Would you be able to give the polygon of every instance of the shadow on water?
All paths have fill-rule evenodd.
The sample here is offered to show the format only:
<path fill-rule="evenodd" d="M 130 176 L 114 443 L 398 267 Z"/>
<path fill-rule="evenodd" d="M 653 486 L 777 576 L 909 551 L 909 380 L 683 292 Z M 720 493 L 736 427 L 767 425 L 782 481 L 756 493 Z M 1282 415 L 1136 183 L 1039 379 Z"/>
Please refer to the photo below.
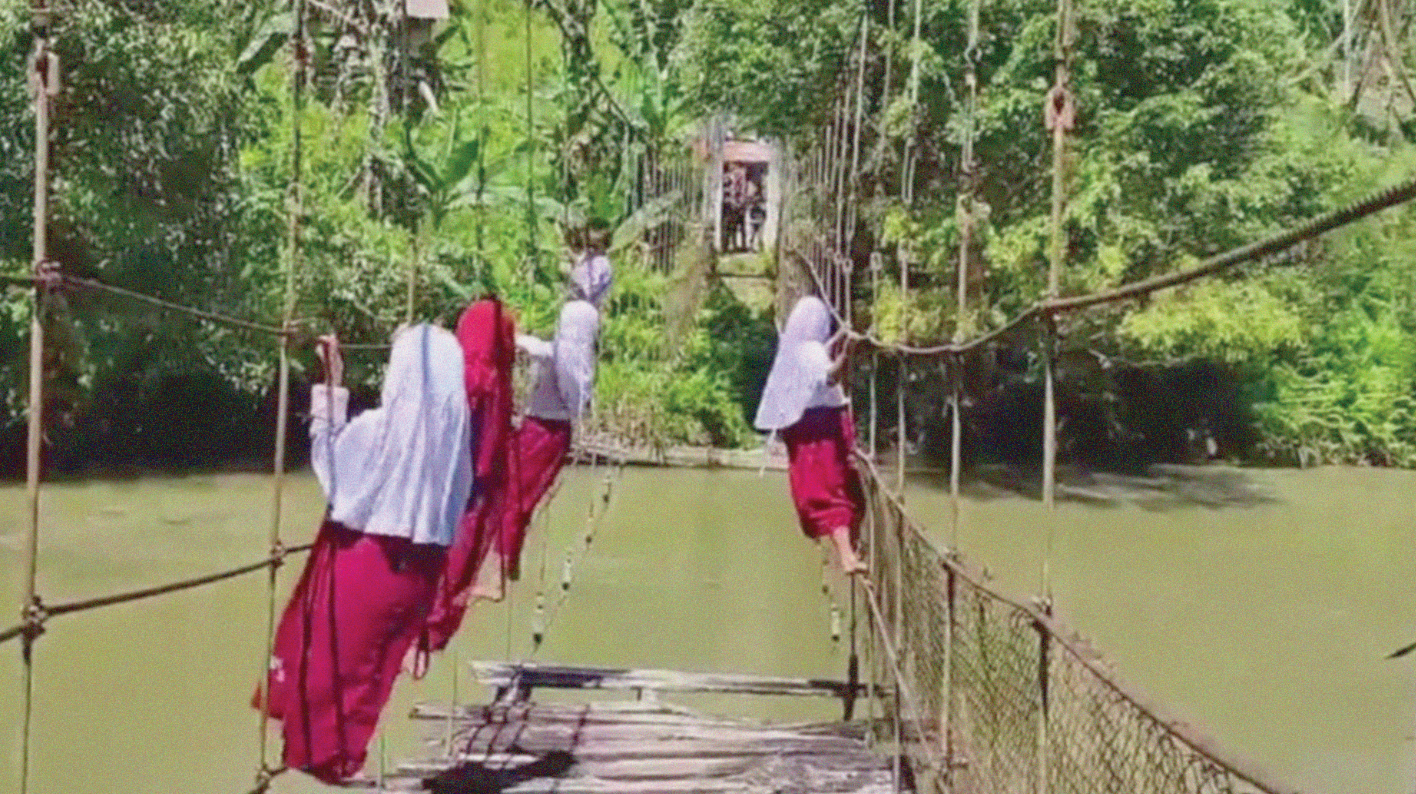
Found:
<path fill-rule="evenodd" d="M 423 789 L 438 794 L 495 794 L 535 779 L 559 777 L 574 765 L 575 759 L 571 753 L 560 750 L 553 750 L 526 764 L 509 768 L 494 768 L 475 761 L 464 763 L 423 781 Z"/>
<path fill-rule="evenodd" d="M 1200 466 L 1169 464 L 1152 464 L 1140 474 L 1126 474 L 1060 466 L 1058 470 L 1057 500 L 1061 501 L 1103 507 L 1133 506 L 1157 512 L 1192 507 L 1216 509 L 1253 507 L 1281 501 L 1269 490 L 1241 469 L 1225 466 Z M 961 477 L 960 494 L 971 500 L 984 502 L 1010 498 L 1041 499 L 1041 473 L 1036 468 L 990 465 L 967 469 Z M 914 483 L 945 491 L 950 488 L 947 469 L 912 470 L 910 478 Z"/>

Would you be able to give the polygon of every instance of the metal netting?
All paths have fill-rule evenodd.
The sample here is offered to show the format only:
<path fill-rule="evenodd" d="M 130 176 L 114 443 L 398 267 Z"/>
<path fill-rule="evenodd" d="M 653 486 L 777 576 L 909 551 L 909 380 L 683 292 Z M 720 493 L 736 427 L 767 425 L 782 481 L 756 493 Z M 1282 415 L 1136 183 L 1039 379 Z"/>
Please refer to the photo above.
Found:
<path fill-rule="evenodd" d="M 919 791 L 1037 794 L 1276 794 L 1280 789 L 1243 770 L 1175 720 L 1165 717 L 1117 681 L 1094 651 L 1037 607 L 999 594 L 912 525 L 898 500 L 869 465 L 863 478 L 868 512 L 862 536 L 870 566 L 869 601 L 878 619 L 866 624 L 884 713 L 883 740 L 898 736 Z"/>

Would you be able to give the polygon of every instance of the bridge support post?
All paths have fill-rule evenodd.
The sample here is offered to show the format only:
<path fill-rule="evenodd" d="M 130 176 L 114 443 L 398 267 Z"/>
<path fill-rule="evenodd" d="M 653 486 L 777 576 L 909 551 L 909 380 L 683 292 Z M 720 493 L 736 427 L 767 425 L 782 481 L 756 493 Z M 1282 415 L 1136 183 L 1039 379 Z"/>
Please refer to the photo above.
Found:
<path fill-rule="evenodd" d="M 24 549 L 24 579 L 20 617 L 26 628 L 21 637 L 22 685 L 22 711 L 20 745 L 19 793 L 28 792 L 31 728 L 33 706 L 33 646 L 42 628 L 42 610 L 37 594 L 37 576 L 40 522 L 40 487 L 42 476 L 43 399 L 45 344 L 43 318 L 48 288 L 43 275 L 49 271 L 47 246 L 51 99 L 58 92 L 59 64 L 51 39 L 51 12 L 45 0 L 34 2 L 32 24 L 35 40 L 33 57 L 27 68 L 35 115 L 35 156 L 33 210 L 33 271 L 37 278 L 33 291 L 30 322 L 26 462 L 27 527 Z"/>
<path fill-rule="evenodd" d="M 1050 786 L 1050 638 L 1046 625 L 1039 620 L 1033 624 L 1039 635 L 1039 648 L 1037 677 L 1038 691 L 1038 724 L 1036 766 L 1037 774 L 1033 790 L 1035 794 L 1048 794 Z M 1045 604 L 1043 608 L 1044 615 L 1050 611 Z"/>
<path fill-rule="evenodd" d="M 945 614 L 942 673 L 942 712 L 940 716 L 940 740 L 943 757 L 943 765 L 938 777 L 942 790 L 951 794 L 955 790 L 954 775 L 954 753 L 953 738 L 955 730 L 955 710 L 952 671 L 955 611 L 956 580 L 954 569 L 946 562 L 944 566 L 945 578 L 944 598 L 946 610 Z"/>

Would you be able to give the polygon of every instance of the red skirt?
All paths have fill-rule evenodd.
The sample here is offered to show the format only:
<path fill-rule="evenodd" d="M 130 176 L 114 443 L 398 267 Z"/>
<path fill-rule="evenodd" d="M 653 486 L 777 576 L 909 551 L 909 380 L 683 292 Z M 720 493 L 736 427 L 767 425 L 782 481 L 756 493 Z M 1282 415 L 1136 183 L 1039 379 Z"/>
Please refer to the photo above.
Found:
<path fill-rule="evenodd" d="M 780 432 L 788 450 L 790 487 L 802 531 L 809 538 L 815 539 L 828 535 L 836 528 L 848 527 L 854 537 L 862 510 L 863 499 L 858 475 L 851 456 L 855 445 L 853 420 L 848 407 L 807 409 L 796 423 Z"/>
<path fill-rule="evenodd" d="M 437 584 L 427 619 L 424 640 L 428 651 L 442 651 L 460 626 L 468 606 L 469 592 L 493 542 L 498 519 L 504 506 L 506 490 L 504 484 L 498 484 L 493 492 L 490 486 L 477 496 L 474 507 L 463 515 L 452 545 L 449 550 L 443 572 Z"/>
<path fill-rule="evenodd" d="M 366 749 L 409 647 L 423 628 L 424 614 L 445 554 L 440 547 L 411 544 L 405 539 L 363 534 L 326 519 L 280 622 L 267 681 L 271 716 L 283 721 L 284 764 L 327 782 L 338 782 L 359 773 L 365 763 Z M 260 709 L 259 688 L 252 704 Z"/>
<path fill-rule="evenodd" d="M 494 455 L 480 454 L 480 459 L 495 461 L 475 483 L 473 503 L 460 520 L 429 610 L 424 638 L 425 650 L 442 651 L 460 626 L 468 606 L 469 591 L 500 531 L 501 517 L 514 501 L 514 485 L 518 482 L 519 458 L 509 436 L 492 435 L 483 435 L 481 443 L 501 446 Z M 489 427 L 497 419 L 486 409 L 487 403 L 482 401 L 474 410 L 474 427 Z M 486 453 L 487 446 L 481 446 L 481 453 Z"/>
<path fill-rule="evenodd" d="M 572 430 L 570 422 L 526 416 L 512 439 L 512 453 L 517 460 L 514 482 L 510 483 L 506 508 L 503 512 L 495 546 L 511 578 L 519 577 L 519 561 L 530 521 L 537 505 L 553 484 L 570 450 Z"/>

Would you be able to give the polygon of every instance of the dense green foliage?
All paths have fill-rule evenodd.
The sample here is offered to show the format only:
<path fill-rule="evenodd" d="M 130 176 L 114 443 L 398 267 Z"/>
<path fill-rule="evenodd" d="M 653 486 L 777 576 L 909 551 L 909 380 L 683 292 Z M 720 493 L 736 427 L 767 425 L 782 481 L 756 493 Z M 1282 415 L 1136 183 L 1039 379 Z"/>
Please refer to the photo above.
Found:
<path fill-rule="evenodd" d="M 1068 159 L 1062 294 L 1081 294 L 1176 270 L 1412 175 L 1416 157 L 1408 139 L 1413 98 L 1404 86 L 1410 40 L 1399 41 L 1390 60 L 1365 11 L 1352 37 L 1361 92 L 1343 84 L 1340 4 L 1321 0 L 1078 0 L 1071 83 L 1079 112 Z M 860 64 L 853 60 L 862 13 L 870 20 L 865 71 L 865 162 L 859 187 L 867 203 L 854 250 L 883 249 L 894 270 L 909 260 L 911 293 L 902 298 L 892 276 L 876 296 L 856 294 L 887 339 L 947 339 L 958 322 L 970 333 L 994 326 L 1036 300 L 1045 290 L 1051 190 L 1050 137 L 1042 123 L 1043 98 L 1053 81 L 1056 4 L 1048 0 L 986 0 L 980 3 L 979 108 L 970 120 L 963 86 L 970 0 L 927 0 L 920 5 L 920 47 L 913 48 L 911 3 L 702 1 L 693 12 L 682 59 L 698 100 L 736 111 L 762 128 L 802 137 L 826 125 L 835 91 Z M 1208 359 L 1238 379 L 1256 423 L 1259 456 L 1285 462 L 1346 461 L 1414 466 L 1416 319 L 1410 297 L 1416 278 L 1409 240 L 1415 213 L 1404 207 L 1338 233 L 1281 259 L 1141 302 L 1066 319 L 1063 345 L 1074 361 L 1140 362 L 1144 371 Z M 975 128 L 983 278 L 975 286 L 968 315 L 956 317 L 954 292 L 959 226 L 956 210 L 963 134 Z M 906 142 L 919 156 L 912 206 L 898 199 Z M 1138 406 L 1106 407 L 1115 436 Z M 1126 393 L 1113 376 L 1111 403 L 1155 395 Z M 918 107 L 910 107 L 910 72 L 918 67 Z"/>
<path fill-rule="evenodd" d="M 68 0 L 55 30 L 66 82 L 55 109 L 52 253 L 68 271 L 226 313 L 272 321 L 286 309 L 286 269 L 294 267 L 293 314 L 333 327 L 351 341 L 380 342 L 407 314 L 409 270 L 416 271 L 415 314 L 450 324 L 468 299 L 496 290 L 516 309 L 523 327 L 547 333 L 562 295 L 565 231 L 596 215 L 616 223 L 617 286 L 606 319 L 595 431 L 659 443 L 746 444 L 749 418 L 771 346 L 770 326 L 704 277 L 690 247 L 679 274 L 657 274 L 640 262 L 633 186 L 642 158 L 677 155 L 700 120 L 722 111 L 744 128 L 809 146 L 855 68 L 863 15 L 868 32 L 857 254 L 883 251 L 892 270 L 908 259 L 912 292 L 857 290 L 860 312 L 886 337 L 924 341 L 991 327 L 1038 298 L 1045 284 L 1050 189 L 1049 142 L 1040 114 L 1053 69 L 1055 6 L 1051 0 L 988 0 L 980 4 L 979 112 L 967 117 L 963 81 L 970 0 L 920 0 L 920 46 L 913 45 L 914 3 L 848 0 L 573 0 L 525 4 L 501 0 L 461 0 L 425 42 L 407 43 L 407 33 L 364 3 L 311 15 L 312 67 L 301 110 L 301 248 L 293 259 L 288 243 L 294 120 L 289 2 Z M 1082 293 L 1177 269 L 1408 175 L 1415 164 L 1402 57 L 1383 60 L 1377 33 L 1358 29 L 1360 94 L 1334 55 L 1342 20 L 1337 0 L 1078 0 L 1073 81 L 1079 112 L 1069 161 L 1063 294 Z M 1259 454 L 1280 461 L 1338 460 L 1416 466 L 1415 213 L 1401 208 L 1244 272 L 1069 321 L 1062 330 L 1076 361 L 1213 363 L 1232 375 L 1252 409 Z M 92 460 L 153 459 L 187 462 L 262 451 L 276 358 L 271 340 L 74 294 L 52 311 L 51 441 Z M 33 130 L 23 69 L 31 44 L 23 0 L 0 0 L 0 261 L 10 273 L 27 269 Z M 953 310 L 961 142 L 976 129 L 982 270 L 964 317 Z M 22 415 L 28 296 L 12 289 L 0 302 L 0 388 L 11 439 Z M 912 205 L 899 200 L 905 149 L 918 157 Z M 351 376 L 366 386 L 378 382 L 377 354 L 353 359 Z M 295 356 L 297 375 L 314 363 L 303 348 Z"/>

